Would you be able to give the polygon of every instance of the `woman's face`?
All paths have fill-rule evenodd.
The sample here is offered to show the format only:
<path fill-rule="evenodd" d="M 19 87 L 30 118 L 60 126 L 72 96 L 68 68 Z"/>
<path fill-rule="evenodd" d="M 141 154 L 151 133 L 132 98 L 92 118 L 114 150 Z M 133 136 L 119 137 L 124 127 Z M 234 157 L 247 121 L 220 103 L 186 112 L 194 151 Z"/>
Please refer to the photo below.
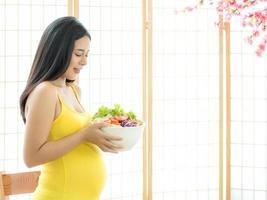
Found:
<path fill-rule="evenodd" d="M 75 41 L 74 49 L 73 51 L 71 60 L 68 68 L 66 72 L 65 73 L 66 79 L 71 80 L 76 80 L 83 66 L 87 64 L 87 59 L 89 50 L 90 40 L 88 36 L 85 36 Z"/>

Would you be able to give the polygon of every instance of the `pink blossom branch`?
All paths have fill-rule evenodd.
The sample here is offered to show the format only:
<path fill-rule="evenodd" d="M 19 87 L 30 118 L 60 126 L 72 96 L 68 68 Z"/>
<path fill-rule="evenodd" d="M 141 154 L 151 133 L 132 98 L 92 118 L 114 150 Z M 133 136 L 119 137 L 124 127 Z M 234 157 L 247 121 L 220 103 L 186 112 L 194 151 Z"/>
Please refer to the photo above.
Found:
<path fill-rule="evenodd" d="M 260 40 L 260 42 L 257 46 L 256 55 L 261 56 L 264 51 L 266 51 L 267 39 L 267 6 L 266 4 L 267 0 L 219 0 L 216 5 L 216 9 L 219 16 L 223 16 L 223 21 L 230 22 L 233 17 L 235 18 L 240 17 L 242 26 L 252 29 L 250 35 L 245 38 L 245 41 L 249 44 L 254 44 L 255 40 Z M 176 11 L 176 14 L 183 12 L 191 12 L 202 6 L 205 2 L 204 0 L 200 0 L 196 5 L 192 6 L 188 6 L 181 11 Z M 214 4 L 213 0 L 208 0 L 209 5 Z M 261 4 L 265 5 L 265 9 L 259 9 L 263 6 Z M 218 21 L 216 25 L 219 25 Z"/>

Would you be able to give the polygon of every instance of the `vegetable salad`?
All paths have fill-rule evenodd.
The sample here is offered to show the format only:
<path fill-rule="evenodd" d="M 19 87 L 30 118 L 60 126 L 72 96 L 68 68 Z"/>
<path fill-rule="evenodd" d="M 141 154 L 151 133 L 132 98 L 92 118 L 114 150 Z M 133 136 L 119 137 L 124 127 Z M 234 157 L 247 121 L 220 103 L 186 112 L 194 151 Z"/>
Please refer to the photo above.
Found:
<path fill-rule="evenodd" d="M 125 112 L 121 106 L 119 105 L 121 104 L 115 104 L 113 108 L 109 108 L 105 106 L 101 106 L 98 110 L 93 117 L 93 121 L 98 122 L 105 122 L 115 126 L 128 127 L 134 127 L 139 126 L 143 124 L 143 122 L 137 119 L 135 113 L 131 111 L 129 112 Z"/>

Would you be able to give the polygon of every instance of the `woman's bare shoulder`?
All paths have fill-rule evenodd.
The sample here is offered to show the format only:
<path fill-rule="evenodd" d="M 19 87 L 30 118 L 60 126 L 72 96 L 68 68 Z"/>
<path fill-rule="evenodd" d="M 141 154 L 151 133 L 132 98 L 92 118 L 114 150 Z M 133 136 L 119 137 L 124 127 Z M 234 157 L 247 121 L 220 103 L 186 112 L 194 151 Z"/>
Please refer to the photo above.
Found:
<path fill-rule="evenodd" d="M 45 82 L 43 82 L 36 86 L 29 96 L 28 100 L 31 102 L 34 101 L 45 101 L 49 103 L 56 103 L 57 98 L 57 90 L 56 86 L 55 86 L 51 83 L 47 81 Z"/>
<path fill-rule="evenodd" d="M 48 97 L 52 95 L 52 96 L 56 95 L 57 91 L 56 85 L 55 87 L 52 83 L 51 83 L 47 81 L 43 82 L 36 86 L 36 88 L 31 92 L 34 94 L 44 96 L 42 95 L 47 96 L 48 96 Z"/>

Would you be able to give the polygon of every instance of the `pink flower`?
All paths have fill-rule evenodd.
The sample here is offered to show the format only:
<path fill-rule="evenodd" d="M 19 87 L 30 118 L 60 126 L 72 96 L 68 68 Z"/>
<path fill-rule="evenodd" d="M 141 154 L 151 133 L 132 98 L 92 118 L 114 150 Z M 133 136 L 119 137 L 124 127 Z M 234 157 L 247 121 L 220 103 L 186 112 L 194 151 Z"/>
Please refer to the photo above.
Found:
<path fill-rule="evenodd" d="M 261 51 L 265 51 L 266 44 L 265 46 L 265 44 L 261 44 L 260 43 L 259 48 Z"/>
<path fill-rule="evenodd" d="M 259 30 L 258 32 L 257 30 L 253 32 L 253 37 L 258 37 L 260 35 Z"/>
<path fill-rule="evenodd" d="M 185 8 L 185 10 L 190 12 L 195 9 L 193 8 L 195 7 L 191 7 L 189 6 Z"/>
<path fill-rule="evenodd" d="M 262 55 L 262 51 L 258 49 L 259 50 L 255 50 L 257 51 L 255 52 L 258 57 L 261 57 Z"/>

